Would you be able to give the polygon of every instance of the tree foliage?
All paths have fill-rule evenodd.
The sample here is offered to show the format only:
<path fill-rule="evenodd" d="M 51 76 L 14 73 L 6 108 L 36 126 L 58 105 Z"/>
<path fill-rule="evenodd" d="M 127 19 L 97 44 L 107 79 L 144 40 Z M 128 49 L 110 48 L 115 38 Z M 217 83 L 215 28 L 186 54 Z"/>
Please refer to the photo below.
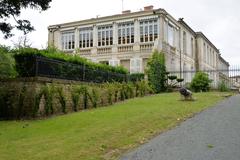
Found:
<path fill-rule="evenodd" d="M 0 29 L 4 36 L 4 38 L 8 38 L 14 35 L 10 32 L 15 28 L 22 31 L 25 35 L 30 32 L 34 30 L 34 28 L 31 24 L 30 21 L 23 19 L 17 19 L 17 17 L 19 17 L 21 13 L 21 9 L 31 8 L 32 9 L 36 9 L 41 11 L 45 11 L 46 10 L 50 7 L 49 4 L 52 0 L 1 0 L 0 3 Z M 9 18 L 13 18 L 15 20 L 16 24 L 14 25 L 8 22 Z"/>
<path fill-rule="evenodd" d="M 159 53 L 159 52 L 155 50 L 152 55 L 152 56 L 149 60 L 147 66 L 147 71 L 148 79 L 153 89 L 156 93 L 158 93 L 166 91 L 166 75 L 167 75 L 165 63 L 165 58 L 163 53 Z"/>
<path fill-rule="evenodd" d="M 201 92 L 201 91 L 205 92 L 209 91 L 210 87 L 210 83 L 213 81 L 210 79 L 209 80 L 208 74 L 203 72 L 197 72 L 192 80 L 192 81 L 190 85 L 191 88 L 196 92 Z"/>

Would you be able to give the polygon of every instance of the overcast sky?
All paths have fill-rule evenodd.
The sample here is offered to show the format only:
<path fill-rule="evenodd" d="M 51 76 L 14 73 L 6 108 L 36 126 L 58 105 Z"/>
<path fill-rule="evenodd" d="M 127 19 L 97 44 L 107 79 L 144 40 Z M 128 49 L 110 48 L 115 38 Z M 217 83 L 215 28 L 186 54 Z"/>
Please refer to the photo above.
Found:
<path fill-rule="evenodd" d="M 220 51 L 223 57 L 232 65 L 240 65 L 240 8 L 239 10 L 240 0 L 124 0 L 124 10 L 138 11 L 148 5 L 153 5 L 155 9 L 159 8 L 163 8 L 170 14 L 177 19 L 181 17 L 196 31 L 202 31 L 209 39 Z M 48 34 L 47 27 L 50 25 L 85 19 L 94 18 L 97 16 L 104 16 L 121 13 L 122 9 L 122 0 L 88 0 L 84 1 L 76 0 L 53 0 L 51 3 L 51 8 L 44 12 L 42 12 L 31 10 L 24 10 L 21 16 L 22 18 L 29 19 L 34 27 L 37 30 L 28 35 L 33 47 L 42 48 L 46 48 Z M 8 40 L 4 40 L 2 35 L 0 32 L 0 44 L 11 45 L 13 41 L 17 41 L 18 37 L 22 35 L 18 32 L 14 31 L 15 35 L 16 36 Z"/>

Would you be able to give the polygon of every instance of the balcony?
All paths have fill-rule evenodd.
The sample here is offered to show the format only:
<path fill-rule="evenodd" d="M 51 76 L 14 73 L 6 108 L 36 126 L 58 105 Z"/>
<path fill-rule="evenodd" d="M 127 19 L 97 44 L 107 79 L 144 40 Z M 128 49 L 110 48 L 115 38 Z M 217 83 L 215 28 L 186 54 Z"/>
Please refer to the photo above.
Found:
<path fill-rule="evenodd" d="M 97 50 L 97 54 L 104 54 L 111 53 L 112 52 L 112 48 L 110 47 L 104 47 L 102 48 L 98 48 Z"/>
<path fill-rule="evenodd" d="M 87 49 L 80 49 L 80 55 L 90 55 L 91 53 L 91 49 L 89 48 Z"/>
<path fill-rule="evenodd" d="M 154 44 L 155 43 L 146 43 L 144 44 L 140 44 L 140 52 L 144 52 L 149 51 L 151 52 L 153 48 Z"/>
<path fill-rule="evenodd" d="M 132 52 L 133 50 L 133 46 L 131 45 L 127 46 L 120 46 L 118 47 L 118 51 L 119 53 L 126 52 Z"/>

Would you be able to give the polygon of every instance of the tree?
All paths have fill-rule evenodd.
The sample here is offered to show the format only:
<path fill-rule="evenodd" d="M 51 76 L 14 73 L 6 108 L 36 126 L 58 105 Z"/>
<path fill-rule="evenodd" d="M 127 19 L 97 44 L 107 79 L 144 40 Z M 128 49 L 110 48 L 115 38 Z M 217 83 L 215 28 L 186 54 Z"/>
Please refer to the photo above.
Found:
<path fill-rule="evenodd" d="M 210 87 L 210 83 L 213 81 L 210 79 L 209 80 L 208 74 L 203 72 L 197 72 L 194 77 L 190 85 L 190 86 L 195 92 L 199 92 L 201 91 L 205 92 L 209 91 Z"/>
<path fill-rule="evenodd" d="M 34 30 L 34 28 L 28 20 L 17 19 L 17 17 L 19 17 L 21 13 L 21 9 L 31 8 L 32 9 L 36 9 L 41 11 L 45 11 L 46 10 L 50 7 L 49 4 L 52 0 L 1 0 L 0 3 L 0 29 L 4 36 L 4 38 L 9 38 L 14 35 L 11 33 L 12 29 L 16 28 L 17 29 L 23 31 L 24 35 Z M 8 21 L 11 17 L 15 20 L 16 24 L 14 25 L 9 23 Z"/>
<path fill-rule="evenodd" d="M 156 93 L 158 93 L 166 91 L 167 88 L 166 83 L 167 78 L 166 75 L 167 75 L 165 63 L 165 58 L 163 53 L 160 53 L 156 50 L 155 50 L 152 55 L 152 56 L 149 60 L 147 66 L 147 71 L 148 79 L 153 89 Z"/>
<path fill-rule="evenodd" d="M 14 48 L 18 49 L 25 48 L 31 48 L 32 44 L 30 41 L 30 40 L 27 36 L 28 35 L 22 36 L 19 37 L 17 42 L 13 41 L 12 40 Z"/>

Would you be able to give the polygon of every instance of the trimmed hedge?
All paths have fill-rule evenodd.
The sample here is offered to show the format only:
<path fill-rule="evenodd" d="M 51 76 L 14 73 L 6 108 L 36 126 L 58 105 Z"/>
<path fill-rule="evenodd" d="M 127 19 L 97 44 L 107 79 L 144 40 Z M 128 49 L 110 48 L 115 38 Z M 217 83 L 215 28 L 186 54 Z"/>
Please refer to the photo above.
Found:
<path fill-rule="evenodd" d="M 119 82 L 128 81 L 128 77 L 127 70 L 122 67 L 114 67 L 102 64 L 94 63 L 76 55 L 70 55 L 66 53 L 56 52 L 49 53 L 49 51 L 43 50 L 39 50 L 31 48 L 25 48 L 23 49 L 17 50 L 14 56 L 16 61 L 16 68 L 18 73 L 20 77 L 31 77 L 40 76 L 52 78 L 57 78 L 82 81 L 99 83 L 108 82 L 115 82 L 113 81 Z"/>
<path fill-rule="evenodd" d="M 81 57 L 77 55 L 64 53 L 64 52 L 48 49 L 43 50 L 39 50 L 34 48 L 21 48 L 23 49 L 14 50 L 13 52 L 15 53 L 15 57 L 22 57 L 20 56 L 26 57 L 35 55 L 61 61 L 66 62 L 72 63 L 73 64 L 84 65 L 89 68 L 94 69 L 101 69 L 99 70 L 114 72 L 114 73 L 127 74 L 128 72 L 124 67 L 120 66 L 115 67 L 104 64 L 96 63 L 94 63 L 90 61 L 85 58 Z"/>

